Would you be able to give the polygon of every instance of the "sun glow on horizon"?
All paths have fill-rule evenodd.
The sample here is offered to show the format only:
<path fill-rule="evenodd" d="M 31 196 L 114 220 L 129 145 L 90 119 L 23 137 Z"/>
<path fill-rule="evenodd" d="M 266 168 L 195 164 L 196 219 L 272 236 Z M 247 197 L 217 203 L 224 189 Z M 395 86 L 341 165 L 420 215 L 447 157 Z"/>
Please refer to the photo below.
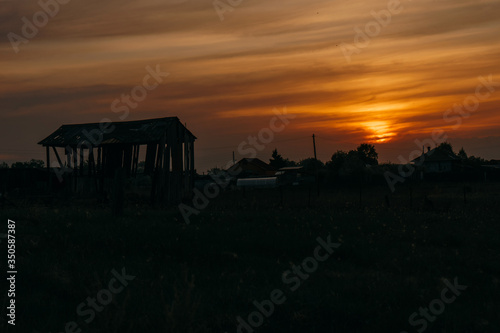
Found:
<path fill-rule="evenodd" d="M 390 132 L 390 124 L 385 121 L 370 121 L 362 123 L 363 128 L 367 130 L 368 133 L 371 133 L 366 138 L 369 142 L 374 143 L 385 143 L 390 141 L 397 133 Z"/>

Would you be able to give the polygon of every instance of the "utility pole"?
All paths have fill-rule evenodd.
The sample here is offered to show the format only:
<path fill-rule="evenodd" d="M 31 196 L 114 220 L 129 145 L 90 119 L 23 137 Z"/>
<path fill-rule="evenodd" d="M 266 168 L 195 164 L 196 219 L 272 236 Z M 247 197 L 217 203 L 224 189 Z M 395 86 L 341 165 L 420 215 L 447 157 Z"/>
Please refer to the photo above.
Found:
<path fill-rule="evenodd" d="M 314 159 L 317 160 L 316 148 L 315 139 L 315 134 L 312 135 L 313 141 L 314 155 Z"/>
<path fill-rule="evenodd" d="M 320 193 L 319 186 L 320 186 L 319 182 L 318 167 L 316 149 L 315 138 L 315 134 L 312 135 L 313 141 L 314 154 L 315 166 L 316 179 L 317 187 L 317 194 L 319 197 L 319 191 Z"/>

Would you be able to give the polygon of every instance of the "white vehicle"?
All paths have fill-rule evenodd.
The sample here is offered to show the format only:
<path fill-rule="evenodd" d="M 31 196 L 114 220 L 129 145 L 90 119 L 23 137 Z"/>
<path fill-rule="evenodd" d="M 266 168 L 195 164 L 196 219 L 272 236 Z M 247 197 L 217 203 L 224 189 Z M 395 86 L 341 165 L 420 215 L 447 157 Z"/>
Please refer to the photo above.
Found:
<path fill-rule="evenodd" d="M 263 188 L 273 188 L 278 186 L 278 177 L 265 177 L 263 178 L 242 178 L 237 180 L 237 187 L 242 187 Z"/>

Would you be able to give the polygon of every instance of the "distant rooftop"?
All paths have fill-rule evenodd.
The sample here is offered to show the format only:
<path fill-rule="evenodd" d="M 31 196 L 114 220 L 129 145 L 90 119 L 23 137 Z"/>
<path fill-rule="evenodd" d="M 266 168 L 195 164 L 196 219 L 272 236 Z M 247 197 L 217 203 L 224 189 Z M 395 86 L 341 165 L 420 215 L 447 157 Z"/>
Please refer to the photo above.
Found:
<path fill-rule="evenodd" d="M 460 158 L 446 150 L 438 147 L 435 148 L 418 157 L 411 161 L 411 162 L 415 163 L 419 162 L 423 157 L 424 161 L 425 162 L 437 162 L 454 161 L 458 161 L 461 159 Z"/>
<path fill-rule="evenodd" d="M 237 169 L 240 166 L 251 164 L 265 171 L 273 171 L 276 169 L 271 166 L 263 161 L 257 158 L 243 158 L 228 169 L 227 171 L 233 171 Z"/>

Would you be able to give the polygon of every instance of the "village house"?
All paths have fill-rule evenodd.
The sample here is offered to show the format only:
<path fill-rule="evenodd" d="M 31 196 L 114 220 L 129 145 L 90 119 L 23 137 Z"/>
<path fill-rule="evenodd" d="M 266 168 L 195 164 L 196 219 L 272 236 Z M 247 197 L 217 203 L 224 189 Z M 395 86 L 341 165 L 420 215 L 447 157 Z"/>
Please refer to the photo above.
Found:
<path fill-rule="evenodd" d="M 276 169 L 263 161 L 257 158 L 243 158 L 230 167 L 227 171 L 228 173 L 236 176 L 236 178 L 262 177 L 270 176 L 274 176 L 276 172 Z"/>
<path fill-rule="evenodd" d="M 424 153 L 419 157 L 411 161 L 413 163 L 419 166 L 419 170 L 424 174 L 435 173 L 448 173 L 459 170 L 461 162 L 460 158 L 453 153 L 447 150 L 437 147 L 431 150 L 429 146 L 427 149 L 428 151 Z"/>

